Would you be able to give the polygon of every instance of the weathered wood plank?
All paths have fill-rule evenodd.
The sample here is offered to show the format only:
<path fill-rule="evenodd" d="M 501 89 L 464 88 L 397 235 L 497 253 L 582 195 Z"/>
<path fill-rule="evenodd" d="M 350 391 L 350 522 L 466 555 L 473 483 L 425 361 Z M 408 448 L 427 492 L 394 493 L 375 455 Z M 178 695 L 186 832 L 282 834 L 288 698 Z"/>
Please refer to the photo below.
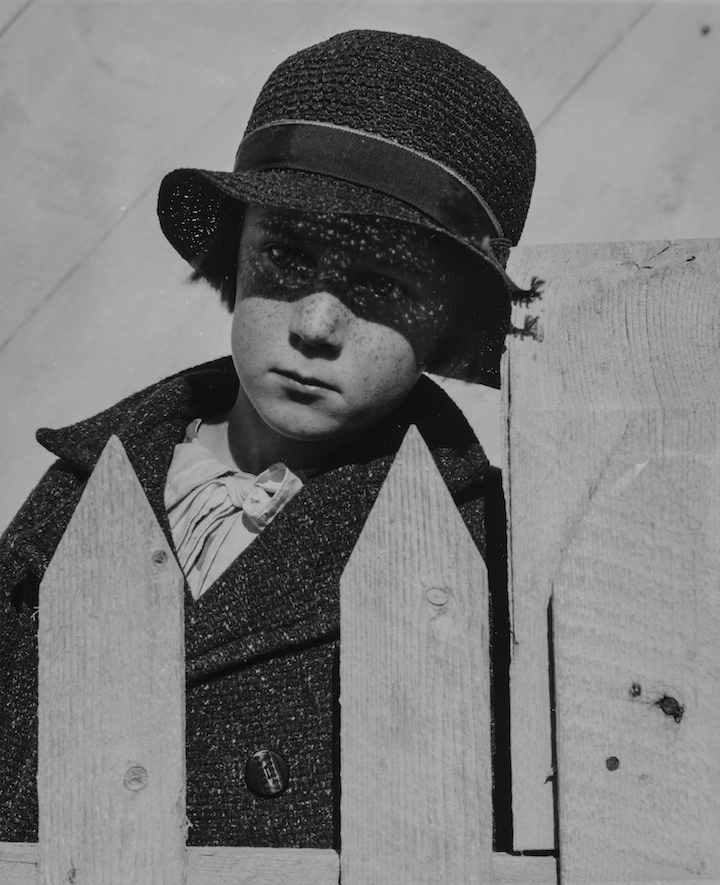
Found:
<path fill-rule="evenodd" d="M 341 579 L 341 794 L 342 878 L 344 885 L 452 882 L 456 885 L 490 881 L 492 840 L 489 685 L 488 593 L 486 568 L 417 429 L 410 428 Z"/>
<path fill-rule="evenodd" d="M 720 142 L 717 115 L 707 114 L 707 108 L 720 106 L 720 66 L 717 62 L 717 35 L 720 30 L 720 6 L 713 2 L 662 2 L 650 4 L 610 3 L 607 7 L 623 6 L 640 19 L 610 54 L 588 58 L 588 76 L 579 81 L 558 110 L 538 132 L 538 176 L 524 238 L 527 243 L 564 243 L 572 241 L 645 240 L 720 236 L 717 169 L 720 164 Z"/>
<path fill-rule="evenodd" d="M 186 867 L 187 885 L 339 885 L 339 856 L 334 850 L 213 847 L 188 847 L 187 852 L 187 862 Z"/>
<path fill-rule="evenodd" d="M 0 881 L 5 885 L 38 885 L 39 881 L 38 872 L 38 858 L 39 852 L 37 843 L 0 843 Z"/>
<path fill-rule="evenodd" d="M 538 249 L 536 271 L 550 281 L 540 313 L 543 342 L 518 341 L 511 351 L 511 486 L 513 531 L 526 543 L 513 549 L 515 571 L 521 559 L 538 587 L 537 619 L 552 592 L 556 664 L 562 882 L 717 880 L 720 876 L 720 660 L 716 651 L 720 642 L 720 401 L 720 242 L 682 241 L 675 243 L 612 244 Z"/>
<path fill-rule="evenodd" d="M 214 847 L 191 847 L 186 849 L 186 885 L 337 885 L 339 878 L 339 858 L 337 853 L 331 850 L 297 849 L 265 849 Z M 551 857 L 518 856 L 494 853 L 492 857 L 492 882 L 496 885 L 557 885 L 556 860 Z M 37 885 L 37 862 L 38 848 L 36 844 L 0 843 L 0 881 L 5 885 Z"/>
<path fill-rule="evenodd" d="M 536 350 L 541 345 L 534 338 L 511 338 L 502 365 L 502 470 L 508 521 L 508 574 L 511 620 L 511 655 L 510 674 L 513 846 L 517 850 L 556 849 L 555 816 L 547 612 L 551 591 L 546 569 L 548 561 L 544 551 L 548 544 L 537 531 L 539 518 L 528 518 L 543 501 L 542 494 L 553 494 L 552 487 L 546 486 L 526 448 L 528 444 L 514 390 L 537 357 Z M 528 284 L 533 275 L 544 274 L 549 268 L 539 263 L 545 252 L 536 248 L 526 248 L 513 251 L 508 267 L 513 278 Z M 523 327 L 527 311 L 519 308 L 513 311 L 513 322 L 519 328 Z M 555 527 L 543 522 L 541 531 L 550 532 Z M 537 314 L 537 304 L 531 309 Z"/>
<path fill-rule="evenodd" d="M 558 885 L 559 880 L 558 876 L 557 859 L 552 856 L 520 856 L 501 853 L 492 853 L 492 879 L 493 885 Z"/>
<path fill-rule="evenodd" d="M 67 881 L 97 885 L 143 882 L 176 884 L 182 881 L 185 852 L 183 586 L 181 573 L 119 441 L 115 436 L 108 442 L 41 585 L 39 620 L 39 833 L 41 882 L 46 885 Z"/>

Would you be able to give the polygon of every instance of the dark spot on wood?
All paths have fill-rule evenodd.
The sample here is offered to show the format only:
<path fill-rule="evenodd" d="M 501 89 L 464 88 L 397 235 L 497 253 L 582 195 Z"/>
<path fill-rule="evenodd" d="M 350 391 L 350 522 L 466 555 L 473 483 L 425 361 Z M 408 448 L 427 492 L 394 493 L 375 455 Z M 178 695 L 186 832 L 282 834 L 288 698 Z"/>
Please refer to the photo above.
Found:
<path fill-rule="evenodd" d="M 606 759 L 606 766 L 609 771 L 616 771 L 619 767 L 619 761 L 617 757 L 612 756 Z"/>
<path fill-rule="evenodd" d="M 68 882 L 72 885 L 76 880 L 77 870 L 74 866 L 68 872 Z"/>
<path fill-rule="evenodd" d="M 701 27 L 701 33 L 704 37 L 710 33 L 711 29 L 710 25 L 706 24 Z"/>
<path fill-rule="evenodd" d="M 665 715 L 672 717 L 677 724 L 681 722 L 684 712 L 684 708 L 675 698 L 665 695 L 663 697 L 655 701 L 654 705 L 660 708 Z"/>
<path fill-rule="evenodd" d="M 630 691 L 630 696 L 634 698 L 640 696 L 642 691 L 641 687 L 639 683 L 634 682 L 631 686 Z"/>

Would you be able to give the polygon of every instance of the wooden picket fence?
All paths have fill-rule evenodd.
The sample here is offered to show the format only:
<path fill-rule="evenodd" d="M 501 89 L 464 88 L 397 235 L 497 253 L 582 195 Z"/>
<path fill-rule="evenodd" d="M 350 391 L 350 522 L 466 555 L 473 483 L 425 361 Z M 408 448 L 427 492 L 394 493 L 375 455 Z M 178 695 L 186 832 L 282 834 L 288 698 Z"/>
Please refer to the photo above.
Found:
<path fill-rule="evenodd" d="M 0 881 L 5 885 L 117 885 L 121 883 L 211 885 L 382 885 L 720 881 L 720 247 L 717 240 L 524 248 L 514 260 L 515 276 L 541 275 L 548 283 L 543 303 L 516 312 L 515 323 L 528 333 L 513 339 L 505 364 L 506 486 L 511 544 L 512 640 L 511 684 L 514 853 L 492 851 L 488 606 L 486 569 L 417 430 L 409 431 L 341 580 L 341 850 L 186 847 L 184 796 L 184 677 L 182 576 L 118 440 L 109 442 L 43 581 L 40 603 L 40 844 L 0 844 Z"/>

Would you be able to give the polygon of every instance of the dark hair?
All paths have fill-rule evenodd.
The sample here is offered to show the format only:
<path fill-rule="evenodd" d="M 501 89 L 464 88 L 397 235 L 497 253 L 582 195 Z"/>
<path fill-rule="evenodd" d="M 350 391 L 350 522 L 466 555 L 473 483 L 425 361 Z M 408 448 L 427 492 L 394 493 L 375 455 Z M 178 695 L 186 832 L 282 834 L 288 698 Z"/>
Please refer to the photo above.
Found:
<path fill-rule="evenodd" d="M 218 226 L 216 231 L 206 251 L 196 262 L 193 270 L 189 277 L 190 282 L 204 280 L 220 294 L 221 301 L 230 313 L 234 310 L 236 293 L 237 261 L 245 210 L 245 204 L 235 200 L 229 200 L 229 206 Z"/>
<path fill-rule="evenodd" d="M 498 360 L 503 348 L 505 335 L 509 327 L 509 298 L 505 306 L 497 295 L 483 298 L 483 291 L 497 293 L 498 280 L 483 260 L 449 236 L 427 231 L 442 249 L 456 279 L 467 283 L 467 289 L 461 290 L 453 304 L 453 316 L 449 331 L 438 344 L 424 368 L 429 373 L 453 376 L 474 370 L 474 365 L 495 352 Z M 230 199 L 230 204 L 218 226 L 206 252 L 198 261 L 189 278 L 193 282 L 204 280 L 220 294 L 221 301 L 231 313 L 234 308 L 236 296 L 237 262 L 246 204 Z"/>
<path fill-rule="evenodd" d="M 506 293 L 499 297 L 497 277 L 483 260 L 450 237 L 438 234 L 448 266 L 452 269 L 457 290 L 453 305 L 453 316 L 449 331 L 438 344 L 425 368 L 428 372 L 449 377 L 475 377 L 479 366 L 491 359 L 498 362 L 503 351 L 505 338 L 510 326 L 510 301 Z"/>

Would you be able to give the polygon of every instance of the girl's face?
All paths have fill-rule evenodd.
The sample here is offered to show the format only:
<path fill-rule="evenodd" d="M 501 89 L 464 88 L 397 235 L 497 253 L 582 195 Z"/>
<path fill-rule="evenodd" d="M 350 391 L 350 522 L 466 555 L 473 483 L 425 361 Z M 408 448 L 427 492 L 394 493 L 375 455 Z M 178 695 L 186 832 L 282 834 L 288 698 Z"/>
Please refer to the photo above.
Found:
<path fill-rule="evenodd" d="M 354 216 L 319 216 L 292 211 L 248 206 L 238 256 L 237 291 L 232 330 L 233 359 L 241 384 L 240 396 L 253 408 L 247 411 L 261 432 L 266 428 L 287 439 L 309 442 L 343 442 L 390 413 L 411 390 L 432 350 L 447 331 L 452 319 L 451 301 L 457 297 L 441 247 L 431 233 L 393 220 Z"/>

